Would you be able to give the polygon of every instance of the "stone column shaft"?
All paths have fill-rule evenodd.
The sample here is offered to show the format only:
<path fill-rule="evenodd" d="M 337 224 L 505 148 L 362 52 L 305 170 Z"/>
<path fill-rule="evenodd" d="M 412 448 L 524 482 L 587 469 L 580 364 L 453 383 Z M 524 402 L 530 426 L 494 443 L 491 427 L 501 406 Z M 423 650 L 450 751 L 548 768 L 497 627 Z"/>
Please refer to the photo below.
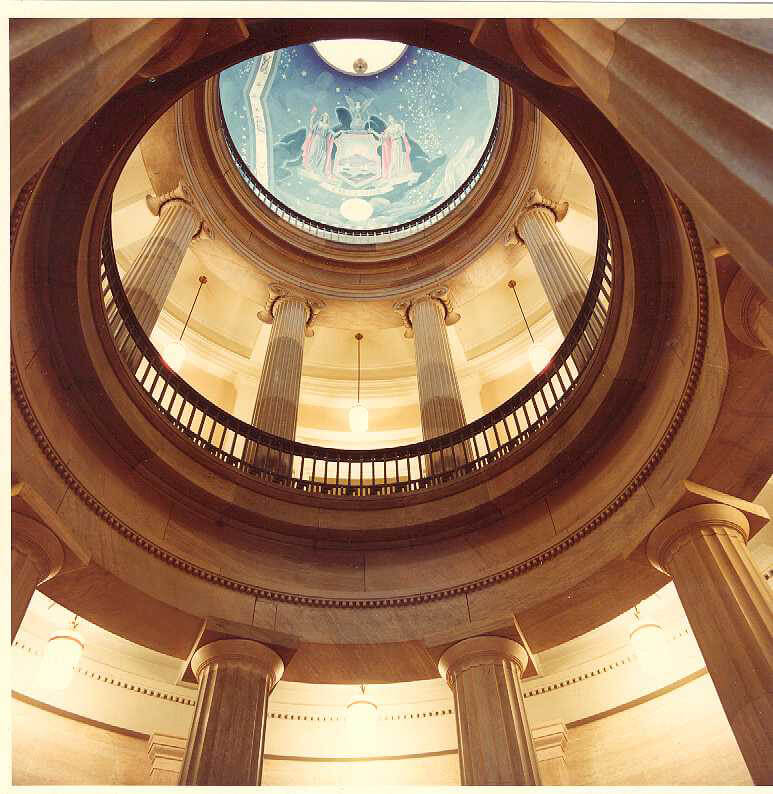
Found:
<path fill-rule="evenodd" d="M 773 596 L 746 549 L 750 523 L 741 511 L 728 505 L 706 504 L 685 509 L 671 516 L 655 528 L 648 539 L 647 552 L 652 564 L 671 575 L 733 732 L 755 783 L 770 785 L 773 781 Z"/>
<path fill-rule="evenodd" d="M 41 583 L 54 576 L 61 570 L 65 559 L 65 550 L 59 539 L 49 528 L 29 517 L 11 512 L 11 587 L 12 591 L 11 610 L 11 643 L 14 639 L 36 589 Z"/>
<path fill-rule="evenodd" d="M 25 182 L 115 94 L 126 84 L 147 61 L 173 42 L 185 22 L 175 19 L 28 19 L 11 19 L 10 26 L 11 143 L 14 154 L 12 161 L 12 196 L 16 195 Z"/>
<path fill-rule="evenodd" d="M 309 311 L 304 298 L 287 296 L 279 298 L 273 305 L 273 319 L 253 413 L 252 424 L 265 432 L 294 441 L 296 432 L 305 334 Z"/>
<path fill-rule="evenodd" d="M 462 785 L 540 785 L 537 761 L 527 720 L 519 678 L 529 659 L 525 649 L 514 641 L 499 637 L 484 636 L 464 640 L 450 647 L 440 659 L 439 670 L 453 691 L 459 749 L 460 772 Z"/>
<path fill-rule="evenodd" d="M 557 218 L 554 211 L 540 204 L 535 204 L 522 210 L 517 220 L 517 230 L 527 247 L 542 285 L 562 333 L 566 337 L 569 333 L 582 306 L 588 286 L 588 281 L 576 262 L 558 229 L 556 224 Z"/>
<path fill-rule="evenodd" d="M 198 649 L 192 659 L 193 670 L 199 682 L 199 693 L 179 778 L 180 785 L 256 786 L 261 783 L 268 697 L 285 669 L 280 657 L 269 648 L 254 641 L 234 639 L 216 641 Z"/>
<path fill-rule="evenodd" d="M 415 340 L 417 376 L 423 435 L 426 440 L 463 427 L 466 423 L 458 380 L 454 369 L 445 321 L 446 309 L 440 301 L 432 298 L 423 298 L 411 304 L 409 312 Z"/>
<path fill-rule="evenodd" d="M 158 221 L 139 254 L 124 278 L 124 290 L 135 315 L 146 334 L 150 335 L 156 323 L 176 277 L 185 254 L 191 242 L 201 227 L 201 218 L 193 206 L 184 196 L 184 191 L 178 189 L 157 199 L 149 198 L 148 203 L 152 212 L 157 206 Z"/>
<path fill-rule="evenodd" d="M 544 53 L 575 83 L 660 176 L 729 250 L 768 297 L 773 299 L 773 272 L 769 256 L 773 250 L 773 175 L 768 156 L 773 147 L 773 115 L 770 111 L 770 89 L 773 79 L 769 29 L 756 20 L 540 19 L 529 22 L 536 56 Z M 513 45 L 519 53 L 530 46 L 526 38 L 513 36 Z"/>

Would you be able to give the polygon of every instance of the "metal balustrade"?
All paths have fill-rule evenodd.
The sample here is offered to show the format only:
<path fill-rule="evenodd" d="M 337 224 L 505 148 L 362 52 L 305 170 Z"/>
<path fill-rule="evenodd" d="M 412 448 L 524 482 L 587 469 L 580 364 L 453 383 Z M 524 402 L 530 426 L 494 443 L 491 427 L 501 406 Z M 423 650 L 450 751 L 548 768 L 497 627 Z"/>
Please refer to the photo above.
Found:
<path fill-rule="evenodd" d="M 218 93 L 218 104 L 219 120 L 227 150 L 241 176 L 258 199 L 283 220 L 307 233 L 330 241 L 352 244 L 374 244 L 399 240 L 423 230 L 446 217 L 462 203 L 472 191 L 492 158 L 500 127 L 500 117 L 501 97 L 490 136 L 478 162 L 462 185 L 441 203 L 421 216 L 404 223 L 378 229 L 350 229 L 329 225 L 300 214 L 282 202 L 262 185 L 241 156 L 228 131 Z"/>
<path fill-rule="evenodd" d="M 419 443 L 375 450 L 348 450 L 319 447 L 270 435 L 233 416 L 206 399 L 168 367 L 139 324 L 125 295 L 116 263 L 109 216 L 104 229 L 100 275 L 105 316 L 117 350 L 158 412 L 191 442 L 218 459 L 252 477 L 303 492 L 348 497 L 367 497 L 414 492 L 460 479 L 508 455 L 546 426 L 566 404 L 594 353 L 603 334 L 611 302 L 613 283 L 612 250 L 602 208 L 598 203 L 598 239 L 594 269 L 583 305 L 571 330 L 544 370 L 512 397 L 486 415 L 456 431 Z"/>

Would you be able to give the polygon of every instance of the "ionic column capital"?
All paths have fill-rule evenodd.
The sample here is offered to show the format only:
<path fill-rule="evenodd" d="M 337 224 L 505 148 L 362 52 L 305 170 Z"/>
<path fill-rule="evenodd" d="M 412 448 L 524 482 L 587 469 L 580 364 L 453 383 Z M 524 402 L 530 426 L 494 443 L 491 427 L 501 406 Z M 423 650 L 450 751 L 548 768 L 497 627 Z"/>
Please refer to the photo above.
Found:
<path fill-rule="evenodd" d="M 162 208 L 170 202 L 181 202 L 189 206 L 195 214 L 199 224 L 197 231 L 193 235 L 193 240 L 212 239 L 213 235 L 210 226 L 206 220 L 202 211 L 195 199 L 189 184 L 184 180 L 180 180 L 175 188 L 170 191 L 159 195 L 151 194 L 146 194 L 146 204 L 151 213 L 155 216 L 160 216 Z"/>
<path fill-rule="evenodd" d="M 545 198 L 536 187 L 527 193 L 516 214 L 513 224 L 506 233 L 504 242 L 506 247 L 526 244 L 517 227 L 529 211 L 537 209 L 547 209 L 552 213 L 557 224 L 565 218 L 569 207 L 568 202 L 564 201 L 558 202 Z"/>
<path fill-rule="evenodd" d="M 30 559 L 39 574 L 38 585 L 59 573 L 65 563 L 65 549 L 56 534 L 48 527 L 42 523 L 26 515 L 12 512 L 11 519 L 11 543 L 13 547 Z"/>
<path fill-rule="evenodd" d="M 281 678 L 284 671 L 284 664 L 280 656 L 268 647 L 256 641 L 241 639 L 226 639 L 215 641 L 200 647 L 194 654 L 191 661 L 192 670 L 197 679 L 201 679 L 201 673 L 204 668 L 213 663 L 240 663 L 250 667 L 260 676 L 267 680 L 269 693 Z"/>
<path fill-rule="evenodd" d="M 305 337 L 311 337 L 315 334 L 312 326 L 320 313 L 325 307 L 325 302 L 317 298 L 311 298 L 294 290 L 289 286 L 278 283 L 271 283 L 268 287 L 268 295 L 264 309 L 258 312 L 258 319 L 267 324 L 272 324 L 275 318 L 275 313 L 282 302 L 295 301 L 302 303 L 305 307 L 306 319 Z"/>
<path fill-rule="evenodd" d="M 743 344 L 756 349 L 769 349 L 765 339 L 773 338 L 773 314 L 766 298 L 748 277 L 744 271 L 739 269 L 732 281 L 725 297 L 724 306 L 725 321 L 732 334 Z"/>
<path fill-rule="evenodd" d="M 520 676 L 527 667 L 529 656 L 525 648 L 514 640 L 497 636 L 480 636 L 463 640 L 453 645 L 444 652 L 438 663 L 438 669 L 441 677 L 445 678 L 449 686 L 453 689 L 455 677 L 460 673 L 475 667 L 498 664 L 504 661 L 514 662 Z"/>
<path fill-rule="evenodd" d="M 442 286 L 432 290 L 402 299 L 393 305 L 393 309 L 402 317 L 405 328 L 405 338 L 414 338 L 413 324 L 411 318 L 411 309 L 418 304 L 430 301 L 435 302 L 441 307 L 444 324 L 450 326 L 458 322 L 461 316 L 455 309 L 453 296 L 447 286 Z"/>
<path fill-rule="evenodd" d="M 750 530 L 749 520 L 741 510 L 726 504 L 716 503 L 707 503 L 693 506 L 679 511 L 667 517 L 654 528 L 647 539 L 646 552 L 651 564 L 660 571 L 670 576 L 669 561 L 685 540 L 695 533 L 707 535 L 734 534 L 743 539 L 744 544 L 748 541 Z"/>

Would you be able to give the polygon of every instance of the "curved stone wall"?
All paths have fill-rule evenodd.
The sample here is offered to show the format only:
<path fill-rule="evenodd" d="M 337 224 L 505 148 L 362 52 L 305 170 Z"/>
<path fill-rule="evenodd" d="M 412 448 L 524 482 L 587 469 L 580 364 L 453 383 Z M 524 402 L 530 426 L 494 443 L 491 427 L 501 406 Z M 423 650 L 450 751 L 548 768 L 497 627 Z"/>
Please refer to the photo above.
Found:
<path fill-rule="evenodd" d="M 47 170 L 18 227 L 11 274 L 14 299 L 14 474 L 37 489 L 93 553 L 89 569 L 51 581 L 50 593 L 97 624 L 183 659 L 205 616 L 225 617 L 300 646 L 292 663 L 296 680 L 367 679 L 410 680 L 433 670 L 435 649 L 471 633 L 512 630 L 512 613 L 536 650 L 587 630 L 656 588 L 663 581 L 637 550 L 643 537 L 674 503 L 680 483 L 696 469 L 718 413 L 728 368 L 715 285 L 703 267 L 701 246 L 683 208 L 664 197 L 660 185 L 640 166 L 640 185 L 652 200 L 652 214 L 641 212 L 641 196 L 614 187 L 641 165 L 629 154 L 616 174 L 604 168 L 603 155 L 617 140 L 605 122 L 579 100 L 547 94 L 540 98 L 563 126 L 573 114 L 597 123 L 589 126 L 585 157 L 601 180 L 598 187 L 617 203 L 609 206 L 621 231 L 617 244 L 626 300 L 606 359 L 577 411 L 531 456 L 464 491 L 451 487 L 430 503 L 401 502 L 358 512 L 292 503 L 278 493 L 247 488 L 200 461 L 155 427 L 128 390 L 129 376 L 106 352 L 93 315 L 95 287 L 88 269 L 96 260 L 100 213 L 106 212 L 107 189 L 121 167 L 120 158 L 94 146 L 95 136 L 128 135 L 127 148 L 142 134 L 142 124 L 126 125 L 127 111 L 147 90 L 136 87 L 109 105 L 98 130 L 84 130 Z M 371 530 L 414 524 L 391 548 L 353 548 L 336 532 L 359 532 L 367 519 Z M 288 520 L 315 529 L 314 538 L 283 535 Z M 184 75 L 156 102 L 147 122 L 182 85 Z M 119 606 L 128 599 L 143 607 L 128 615 Z M 432 513 L 433 543 L 423 533 Z M 568 451 L 572 442 L 585 451 L 582 457 Z"/>

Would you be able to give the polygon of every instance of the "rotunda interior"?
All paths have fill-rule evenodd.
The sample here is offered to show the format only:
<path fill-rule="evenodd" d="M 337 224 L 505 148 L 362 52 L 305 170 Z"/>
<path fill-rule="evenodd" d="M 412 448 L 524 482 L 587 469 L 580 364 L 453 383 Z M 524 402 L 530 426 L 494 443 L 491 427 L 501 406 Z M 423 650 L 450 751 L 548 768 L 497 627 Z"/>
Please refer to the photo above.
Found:
<path fill-rule="evenodd" d="M 11 604 L 12 774 L 15 785 L 743 785 L 773 783 L 773 599 L 773 449 L 770 442 L 773 334 L 769 261 L 773 121 L 757 112 L 773 62 L 749 20 L 259 19 L 27 20 L 11 22 Z M 62 92 L 38 79 L 45 62 L 61 71 Z M 708 179 L 708 160 L 720 147 L 727 154 Z M 718 63 L 736 63 L 737 72 L 721 78 Z"/>

